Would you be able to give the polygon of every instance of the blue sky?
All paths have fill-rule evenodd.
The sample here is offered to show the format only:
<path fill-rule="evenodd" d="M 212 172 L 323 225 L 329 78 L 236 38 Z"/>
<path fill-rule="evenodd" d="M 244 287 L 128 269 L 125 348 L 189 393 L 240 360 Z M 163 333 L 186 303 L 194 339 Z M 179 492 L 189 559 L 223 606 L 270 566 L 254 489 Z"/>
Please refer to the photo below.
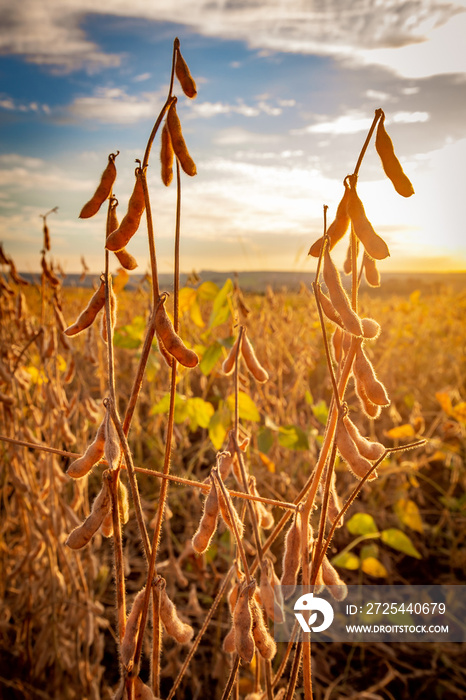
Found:
<path fill-rule="evenodd" d="M 104 210 L 85 222 L 77 218 L 82 205 L 93 193 L 110 152 L 118 150 L 116 191 L 122 218 L 132 188 L 134 160 L 142 157 L 149 132 L 166 97 L 173 39 L 179 36 L 182 52 L 198 85 L 198 98 L 190 101 L 179 92 L 178 110 L 189 149 L 198 167 L 196 178 L 183 177 L 182 269 L 258 269 L 313 270 L 314 264 L 305 253 L 322 231 L 322 204 L 328 204 L 331 218 L 342 193 L 342 179 L 352 171 L 376 108 L 382 107 L 397 152 L 417 193 L 406 201 L 397 195 L 384 175 L 372 144 L 360 172 L 359 192 L 374 227 L 388 242 L 392 256 L 380 266 L 388 270 L 465 270 L 463 203 L 466 154 L 466 6 L 458 1 L 413 0 L 379 3 L 374 0 L 249 0 L 177 0 L 167 6 L 166 0 L 112 0 L 22 0 L 21 4 L 0 0 L 3 21 L 0 33 L 0 240 L 22 271 L 38 270 L 42 240 L 40 215 L 57 205 L 59 211 L 49 217 L 54 259 L 68 272 L 79 271 L 81 254 L 95 273 L 103 266 Z M 157 138 L 148 172 L 156 224 L 157 250 L 161 271 L 171 271 L 176 187 L 165 188 L 160 181 Z M 144 225 L 128 247 L 144 272 L 147 266 L 147 245 Z M 340 262 L 346 253 L 344 243 L 336 253 Z"/>

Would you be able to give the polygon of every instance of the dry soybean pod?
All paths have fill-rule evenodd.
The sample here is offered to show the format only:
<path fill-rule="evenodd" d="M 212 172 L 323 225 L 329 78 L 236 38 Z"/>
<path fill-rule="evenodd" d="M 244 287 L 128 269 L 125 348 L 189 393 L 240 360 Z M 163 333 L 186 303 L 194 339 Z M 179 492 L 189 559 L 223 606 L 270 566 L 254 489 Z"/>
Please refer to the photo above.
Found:
<path fill-rule="evenodd" d="M 344 325 L 340 315 L 339 315 L 331 301 L 325 294 L 322 290 L 319 284 L 316 288 L 318 298 L 322 308 L 323 312 L 328 319 L 344 330 Z"/>
<path fill-rule="evenodd" d="M 92 325 L 98 313 L 103 307 L 105 303 L 105 284 L 102 280 L 100 286 L 90 300 L 87 306 L 80 315 L 74 324 L 65 329 L 64 333 L 68 336 L 72 336 L 76 335 Z"/>
<path fill-rule="evenodd" d="M 285 537 L 281 586 L 287 586 L 288 590 L 283 592 L 285 599 L 289 598 L 293 593 L 296 586 L 298 573 L 301 566 L 302 550 L 301 543 L 302 537 L 301 518 L 301 514 L 297 512 L 289 529 Z"/>
<path fill-rule="evenodd" d="M 340 577 L 338 573 L 328 559 L 327 555 L 325 555 L 322 562 L 322 576 L 324 584 L 329 587 L 329 590 L 331 594 L 336 600 L 341 601 L 347 597 L 348 591 L 347 586 Z"/>
<path fill-rule="evenodd" d="M 383 260 L 390 255 L 388 247 L 384 240 L 376 233 L 366 215 L 363 204 L 356 191 L 355 187 L 351 187 L 348 203 L 348 210 L 354 229 L 356 235 L 363 245 L 369 256 L 377 260 Z"/>
<path fill-rule="evenodd" d="M 109 300 L 110 304 L 110 316 L 112 332 L 115 327 L 116 323 L 118 302 L 112 286 L 110 286 L 110 296 Z M 101 336 L 106 344 L 108 340 L 107 333 L 106 308 L 104 307 L 103 313 L 101 319 L 101 323 L 100 328 Z"/>
<path fill-rule="evenodd" d="M 173 356 L 169 353 L 168 352 L 163 343 L 163 342 L 158 333 L 156 333 L 156 335 L 159 351 L 168 367 L 172 368 L 174 360 Z"/>
<path fill-rule="evenodd" d="M 86 475 L 103 457 L 105 449 L 105 419 L 104 419 L 98 429 L 94 440 L 87 448 L 83 456 L 73 461 L 67 468 L 66 473 L 73 478 L 80 478 Z"/>
<path fill-rule="evenodd" d="M 270 633 L 266 625 L 262 611 L 255 599 L 253 597 L 250 602 L 253 623 L 252 632 L 254 641 L 259 652 L 262 657 L 268 660 L 273 660 L 277 650 L 275 642 Z"/>
<path fill-rule="evenodd" d="M 50 239 L 50 234 L 49 229 L 44 216 L 43 225 L 43 234 L 44 248 L 46 251 L 50 251 L 51 246 Z"/>
<path fill-rule="evenodd" d="M 284 621 L 283 609 L 275 593 L 275 585 L 272 585 L 273 575 L 273 566 L 270 560 L 264 557 L 261 566 L 260 595 L 264 607 L 269 618 L 273 620 L 277 623 L 280 623 Z"/>
<path fill-rule="evenodd" d="M 163 625 L 167 633 L 178 642 L 182 644 L 188 643 L 192 638 L 194 631 L 192 627 L 188 624 L 183 622 L 179 617 L 175 606 L 166 593 L 166 582 L 162 578 L 157 585 L 161 590 L 160 615 Z"/>
<path fill-rule="evenodd" d="M 336 441 L 338 449 L 342 457 L 346 461 L 351 472 L 357 477 L 362 479 L 372 467 L 371 463 L 361 455 L 355 443 L 349 433 L 343 420 L 343 416 L 338 417 L 336 436 Z M 377 475 L 374 471 L 368 479 L 371 480 L 375 479 Z"/>
<path fill-rule="evenodd" d="M 233 535 L 235 535 L 235 526 L 239 537 L 242 539 L 244 527 L 242 522 L 234 506 L 230 495 L 227 489 L 225 489 L 225 495 L 219 483 L 217 490 L 220 514 L 226 525 Z M 218 478 L 220 483 L 221 479 L 218 468 L 213 479 Z"/>
<path fill-rule="evenodd" d="M 145 586 L 138 593 L 135 598 L 132 605 L 131 610 L 126 621 L 125 633 L 120 648 L 120 655 L 122 663 L 126 669 L 132 669 L 137 639 L 145 597 Z"/>
<path fill-rule="evenodd" d="M 340 274 L 332 260 L 327 246 L 324 254 L 323 277 L 328 290 L 331 302 L 340 316 L 346 330 L 352 334 L 358 336 L 362 336 L 362 330 L 361 321 L 359 317 L 351 307 L 348 297 L 342 285 Z"/>
<path fill-rule="evenodd" d="M 376 261 L 372 258 L 365 252 L 363 260 L 363 266 L 365 278 L 368 285 L 372 287 L 380 287 L 380 274 L 376 264 Z"/>
<path fill-rule="evenodd" d="M 119 465 L 121 457 L 121 450 L 119 438 L 111 417 L 110 411 L 107 409 L 106 415 L 104 420 L 105 426 L 105 447 L 104 452 L 109 468 L 113 469 L 117 469 Z"/>
<path fill-rule="evenodd" d="M 379 406 L 389 406 L 390 400 L 384 386 L 377 378 L 372 364 L 364 352 L 361 345 L 356 352 L 353 368 L 353 372 L 359 383 L 363 385 L 367 396 L 371 402 Z"/>
<path fill-rule="evenodd" d="M 222 365 L 222 371 L 226 376 L 230 375 L 233 371 L 235 366 L 235 362 L 237 354 L 238 345 L 241 339 L 243 334 L 239 334 L 237 338 L 232 347 L 227 357 L 224 361 Z M 238 357 L 241 350 L 241 348 L 238 352 Z"/>
<path fill-rule="evenodd" d="M 189 153 L 183 136 L 180 121 L 176 109 L 177 98 L 174 98 L 169 108 L 167 116 L 167 124 L 174 152 L 178 159 L 183 170 L 187 175 L 192 176 L 196 175 L 196 166 Z"/>
<path fill-rule="evenodd" d="M 373 319 L 369 318 L 362 318 L 363 338 L 373 340 L 379 336 L 381 331 L 381 327 L 379 323 Z"/>
<path fill-rule="evenodd" d="M 274 523 L 273 515 L 269 512 L 263 503 L 259 501 L 253 501 L 253 506 L 256 514 L 258 525 L 264 529 L 269 529 L 273 527 Z M 256 478 L 251 475 L 248 478 L 248 482 L 250 494 L 254 496 L 260 496 L 257 487 Z"/>
<path fill-rule="evenodd" d="M 176 333 L 165 309 L 165 301 L 168 295 L 164 292 L 159 299 L 155 315 L 155 327 L 157 335 L 161 339 L 164 346 L 168 353 L 174 357 L 179 363 L 186 367 L 192 368 L 198 364 L 199 360 L 197 355 L 194 351 L 187 348 L 181 339 Z"/>
<path fill-rule="evenodd" d="M 108 481 L 107 472 L 103 472 L 102 487 L 95 500 L 90 514 L 83 523 L 72 531 L 68 537 L 65 544 L 72 549 L 79 549 L 85 546 L 100 527 L 105 517 L 111 508 L 111 499 Z"/>
<path fill-rule="evenodd" d="M 382 110 L 381 118 L 379 120 L 376 134 L 375 145 L 378 154 L 381 160 L 384 171 L 387 176 L 391 181 L 397 193 L 405 197 L 411 197 L 414 193 L 414 189 L 412 184 L 404 172 L 402 167 L 398 159 L 395 154 L 392 141 L 385 128 L 385 115 Z"/>
<path fill-rule="evenodd" d="M 165 121 L 161 134 L 161 148 L 160 152 L 161 170 L 161 177 L 164 185 L 168 187 L 171 183 L 173 178 L 173 168 L 174 152 L 168 127 Z"/>
<path fill-rule="evenodd" d="M 368 397 L 365 388 L 364 383 L 355 376 L 355 388 L 356 394 L 360 402 L 361 407 L 363 411 L 369 418 L 374 419 L 378 418 L 381 412 L 381 407 L 378 405 L 373 403 Z"/>
<path fill-rule="evenodd" d="M 268 372 L 263 367 L 258 360 L 254 350 L 245 330 L 244 329 L 241 351 L 248 369 L 254 377 L 259 383 L 265 383 L 269 378 Z"/>
<path fill-rule="evenodd" d="M 183 57 L 178 46 L 176 54 L 175 72 L 185 95 L 192 99 L 196 97 L 197 91 L 196 83 L 192 77 L 186 62 Z"/>
<path fill-rule="evenodd" d="M 211 488 L 205 500 L 203 514 L 198 529 L 192 539 L 192 548 L 199 554 L 205 552 L 209 546 L 213 536 L 217 527 L 219 512 L 219 503 L 216 485 L 214 479 L 210 476 Z"/>
<path fill-rule="evenodd" d="M 374 441 L 370 441 L 366 438 L 362 436 L 358 428 L 351 420 L 347 414 L 343 419 L 346 428 L 350 436 L 353 440 L 357 448 L 362 456 L 372 461 L 378 460 L 385 452 L 385 448 L 381 443 Z"/>
<path fill-rule="evenodd" d="M 128 204 L 128 210 L 118 228 L 109 235 L 106 241 L 106 248 L 114 252 L 118 251 L 124 248 L 136 232 L 140 224 L 140 221 L 145 208 L 144 194 L 142 180 L 142 171 L 139 166 L 135 171 L 136 180 L 133 191 Z"/>
<path fill-rule="evenodd" d="M 110 204 L 109 214 L 107 222 L 107 237 L 119 228 L 119 224 L 116 212 L 118 204 L 118 200 L 114 197 Z M 124 269 L 129 270 L 134 270 L 138 265 L 136 259 L 123 247 L 120 251 L 115 251 L 115 255 Z"/>
<path fill-rule="evenodd" d="M 349 188 L 345 181 L 344 185 L 345 189 L 344 194 L 337 208 L 335 219 L 326 231 L 329 238 L 329 244 L 331 250 L 336 244 L 345 234 L 350 224 L 350 219 L 347 210 Z M 311 247 L 308 254 L 315 257 L 319 257 L 321 252 L 322 245 L 324 238 L 322 235 Z"/>
<path fill-rule="evenodd" d="M 254 655 L 255 645 L 252 629 L 252 617 L 250 600 L 253 596 L 256 587 L 256 583 L 253 579 L 249 584 L 245 584 L 239 594 L 236 603 L 233 614 L 233 625 L 236 651 L 242 660 L 248 664 L 252 661 Z"/>
<path fill-rule="evenodd" d="M 108 155 L 108 163 L 103 173 L 102 174 L 100 182 L 93 196 L 83 207 L 79 215 L 79 218 L 89 218 L 95 215 L 99 210 L 104 201 L 107 199 L 111 192 L 113 184 L 116 178 L 116 169 L 114 161 L 119 152 L 118 150 L 116 154 L 112 153 Z"/>

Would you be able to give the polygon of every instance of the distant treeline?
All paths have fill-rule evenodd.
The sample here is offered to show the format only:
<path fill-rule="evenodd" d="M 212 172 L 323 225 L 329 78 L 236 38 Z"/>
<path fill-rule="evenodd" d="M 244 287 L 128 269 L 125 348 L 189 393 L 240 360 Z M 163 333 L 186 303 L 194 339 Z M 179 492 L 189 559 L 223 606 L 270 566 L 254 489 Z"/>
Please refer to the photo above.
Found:
<path fill-rule="evenodd" d="M 198 273 L 180 274 L 180 286 L 193 285 L 209 279 L 221 287 L 228 278 L 236 279 L 239 285 L 244 292 L 264 294 L 269 286 L 275 291 L 286 290 L 292 292 L 298 292 L 303 284 L 311 290 L 315 276 L 314 272 L 262 271 L 230 272 L 219 272 L 207 270 Z M 466 272 L 450 273 L 411 272 L 407 273 L 382 273 L 383 285 L 379 288 L 370 288 L 371 294 L 387 296 L 398 294 L 405 296 L 416 290 L 429 294 L 437 294 L 448 288 L 455 292 L 460 292 L 466 288 Z M 83 281 L 79 274 L 68 274 L 63 279 L 63 286 L 68 287 L 94 287 L 98 275 L 89 273 Z M 169 274 L 160 274 L 159 279 L 161 288 L 168 291 L 173 288 L 173 277 Z M 140 285 L 145 275 L 137 274 L 130 274 L 130 279 L 126 287 L 133 288 Z M 40 274 L 21 273 L 25 278 L 34 283 L 40 283 Z M 346 281 L 346 276 L 342 274 L 344 285 Z M 363 281 L 362 287 L 366 286 Z"/>

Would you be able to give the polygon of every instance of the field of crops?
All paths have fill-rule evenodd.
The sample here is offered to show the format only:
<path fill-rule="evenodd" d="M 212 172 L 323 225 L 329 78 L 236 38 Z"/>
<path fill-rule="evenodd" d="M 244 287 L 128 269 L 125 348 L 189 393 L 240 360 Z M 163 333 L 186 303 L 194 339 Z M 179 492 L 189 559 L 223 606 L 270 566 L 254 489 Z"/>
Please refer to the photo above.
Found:
<path fill-rule="evenodd" d="M 1 499 L 1 562 L 0 689 L 3 698 L 110 698 L 118 689 L 120 673 L 118 626 L 146 581 L 147 565 L 132 496 L 122 518 L 122 544 L 100 529 L 81 550 L 65 545 L 69 534 L 89 515 L 93 500 L 102 487 L 103 466 L 95 466 L 86 478 L 72 479 L 65 473 L 71 462 L 85 451 L 108 413 L 103 406 L 109 396 L 107 348 L 95 324 L 74 339 L 62 335 L 61 314 L 70 325 L 86 305 L 92 292 L 49 285 L 27 286 L 4 281 L 1 302 L 1 426 L 2 440 Z M 196 280 L 179 292 L 180 335 L 201 361 L 195 369 L 182 368 L 177 373 L 170 474 L 187 482 L 169 482 L 156 564 L 156 576 L 162 579 L 179 615 L 179 624 L 193 627 L 187 644 L 179 644 L 165 629 L 158 647 L 161 697 L 221 697 L 234 656 L 221 648 L 232 623 L 227 601 L 235 566 L 242 568 L 232 532 L 221 521 L 205 554 L 195 554 L 191 542 L 201 518 L 204 498 L 199 487 L 208 478 L 219 451 L 228 447 L 228 433 L 235 425 L 235 390 L 242 440 L 249 439 L 243 458 L 262 498 L 292 504 L 315 468 L 333 395 L 314 295 L 304 286 L 299 294 L 268 290 L 266 295 L 243 296 L 231 279 L 221 288 L 208 280 Z M 465 295 L 444 289 L 440 295 L 426 297 L 414 291 L 409 297 L 371 298 L 370 291 L 360 295 L 360 314 L 379 320 L 383 333 L 370 348 L 370 358 L 392 401 L 376 421 L 361 415 L 351 379 L 345 400 L 362 434 L 391 448 L 425 438 L 425 444 L 411 451 L 390 453 L 378 468 L 378 479 L 365 484 L 330 544 L 329 556 L 344 583 L 460 583 L 466 574 L 464 431 L 464 335 Z M 466 694 L 463 645 L 314 645 L 312 649 L 315 698 L 458 698 Z M 171 373 L 153 340 L 128 439 L 140 495 L 140 507 L 150 542 L 156 527 L 161 480 L 166 452 Z M 117 412 L 125 417 L 142 351 L 151 302 L 150 284 L 144 281 L 136 291 L 125 291 L 126 274 L 122 272 L 112 281 L 119 302 L 113 342 Z M 280 644 L 271 663 L 255 655 L 252 664 L 242 663 L 234 691 L 241 697 L 259 697 L 281 665 L 287 648 Z M 244 326 L 269 380 L 261 385 L 242 363 L 236 375 L 225 376 L 221 368 L 238 334 L 238 323 Z M 357 483 L 342 459 L 336 459 L 336 481 L 339 498 L 343 503 Z M 147 683 L 153 662 L 153 621 L 151 617 L 142 646 L 140 677 Z M 279 532 L 269 548 L 270 560 L 280 578 L 285 534 Z M 258 552 L 247 513 L 243 553 L 250 566 Z M 274 698 L 287 685 L 293 660 L 292 654 L 273 687 Z M 288 511 L 265 504 L 274 525 Z M 186 669 L 182 667 L 198 634 L 207 625 Z M 224 479 L 228 489 L 243 490 L 231 474 Z M 237 512 L 242 514 L 242 499 L 233 498 Z M 271 530 L 259 529 L 262 545 Z M 120 482 L 131 491 L 125 469 Z M 390 540 L 382 534 L 390 530 L 399 534 Z"/>

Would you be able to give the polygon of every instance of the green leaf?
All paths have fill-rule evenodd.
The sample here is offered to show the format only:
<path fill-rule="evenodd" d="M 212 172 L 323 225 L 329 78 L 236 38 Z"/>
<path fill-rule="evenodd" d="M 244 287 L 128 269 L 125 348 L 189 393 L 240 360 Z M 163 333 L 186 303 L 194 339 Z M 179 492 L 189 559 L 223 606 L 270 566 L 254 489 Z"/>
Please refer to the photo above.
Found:
<path fill-rule="evenodd" d="M 188 418 L 187 407 L 187 397 L 176 393 L 175 398 L 175 408 L 174 419 L 177 424 L 184 422 Z M 168 414 L 170 403 L 170 394 L 165 394 L 160 401 L 151 408 L 148 415 L 153 415 Z"/>
<path fill-rule="evenodd" d="M 213 414 L 210 419 L 208 428 L 209 436 L 216 450 L 220 450 L 223 444 L 227 431 L 230 427 L 231 421 L 230 411 L 221 405 Z"/>
<path fill-rule="evenodd" d="M 358 569 L 360 564 L 358 556 L 351 552 L 343 552 L 339 554 L 332 558 L 331 563 L 335 566 L 352 570 Z"/>
<path fill-rule="evenodd" d="M 209 328 L 214 328 L 222 324 L 227 321 L 231 312 L 230 306 L 228 298 L 232 293 L 233 289 L 233 283 L 231 279 L 227 279 L 227 280 L 222 288 L 215 297 L 209 323 Z"/>
<path fill-rule="evenodd" d="M 208 376 L 221 356 L 222 354 L 222 346 L 218 342 L 214 342 L 213 344 L 209 346 L 203 354 L 202 359 L 199 365 L 201 372 L 206 376 Z"/>
<path fill-rule="evenodd" d="M 192 432 L 199 427 L 206 428 L 209 426 L 210 420 L 214 413 L 214 408 L 211 403 L 208 402 L 199 397 L 196 397 L 187 399 L 186 408 L 186 412 L 190 422 L 190 428 Z"/>
<path fill-rule="evenodd" d="M 351 534 L 358 535 L 365 535 L 379 532 L 375 522 L 373 517 L 371 515 L 364 513 L 355 513 L 346 524 L 347 528 Z"/>
<path fill-rule="evenodd" d="M 142 343 L 146 326 L 146 320 L 141 316 L 136 316 L 131 323 L 116 329 L 114 335 L 114 345 L 118 347 L 129 349 L 137 349 Z"/>
<path fill-rule="evenodd" d="M 325 400 L 321 400 L 312 406 L 312 411 L 314 415 L 321 424 L 326 425 L 328 417 L 328 408 Z"/>
<path fill-rule="evenodd" d="M 274 442 L 273 433 L 270 429 L 266 427 L 260 430 L 257 436 L 257 444 L 258 448 L 262 453 L 267 454 L 271 448 Z"/>
<path fill-rule="evenodd" d="M 214 300 L 217 295 L 219 291 L 218 287 L 214 282 L 210 281 L 205 281 L 198 287 L 197 292 L 198 299 L 202 301 L 210 301 Z"/>
<path fill-rule="evenodd" d="M 196 302 L 197 297 L 197 293 L 195 289 L 188 287 L 184 287 L 179 290 L 179 313 L 182 314 L 186 311 L 190 309 L 192 305 Z"/>
<path fill-rule="evenodd" d="M 309 390 L 306 390 L 305 393 L 305 401 L 308 405 L 313 406 L 314 402 L 313 396 Z"/>
<path fill-rule="evenodd" d="M 283 447 L 296 450 L 305 450 L 309 449 L 308 439 L 306 434 L 298 425 L 287 425 L 279 428 L 278 437 L 279 444 Z"/>
<path fill-rule="evenodd" d="M 196 298 L 192 304 L 191 303 L 190 310 L 190 317 L 193 322 L 197 327 L 202 328 L 205 326 L 204 320 L 203 320 L 199 304 Z"/>
<path fill-rule="evenodd" d="M 238 396 L 239 416 L 241 420 L 249 420 L 255 422 L 260 422 L 260 414 L 254 402 L 249 395 L 239 390 Z M 227 399 L 227 405 L 231 412 L 234 412 L 235 408 L 235 397 L 233 393 Z"/>
<path fill-rule="evenodd" d="M 414 546 L 410 538 L 401 530 L 394 528 L 388 528 L 390 529 L 383 530 L 381 534 L 381 538 L 384 543 L 401 552 L 418 559 L 423 558 Z"/>

